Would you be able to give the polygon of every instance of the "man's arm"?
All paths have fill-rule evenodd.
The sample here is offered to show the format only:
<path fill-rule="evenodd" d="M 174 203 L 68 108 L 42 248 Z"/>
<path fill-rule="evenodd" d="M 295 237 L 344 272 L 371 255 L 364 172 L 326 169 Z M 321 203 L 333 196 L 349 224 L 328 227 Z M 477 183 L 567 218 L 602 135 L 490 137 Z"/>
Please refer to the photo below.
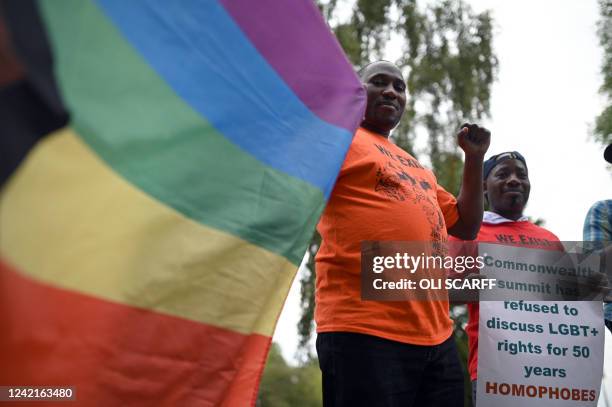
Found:
<path fill-rule="evenodd" d="M 484 156 L 490 144 L 490 133 L 487 129 L 474 125 L 464 124 L 458 134 L 458 142 L 465 154 L 465 159 L 463 176 L 461 189 L 457 200 L 457 204 L 459 215 L 459 219 L 452 227 L 447 230 L 449 234 L 463 240 L 471 240 L 475 239 L 479 231 L 483 215 L 483 166 Z"/>

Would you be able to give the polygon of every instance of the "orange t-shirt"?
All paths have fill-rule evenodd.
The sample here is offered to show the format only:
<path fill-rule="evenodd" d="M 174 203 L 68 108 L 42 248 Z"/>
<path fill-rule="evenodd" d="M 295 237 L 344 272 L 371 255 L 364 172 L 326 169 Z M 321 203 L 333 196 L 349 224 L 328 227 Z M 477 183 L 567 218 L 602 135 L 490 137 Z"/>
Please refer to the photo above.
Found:
<path fill-rule="evenodd" d="M 360 128 L 356 133 L 327 206 L 317 228 L 323 240 L 316 258 L 316 304 L 315 317 L 318 332 L 353 332 L 367 334 L 401 342 L 420 345 L 436 345 L 449 338 L 452 332 L 448 301 L 379 302 L 361 300 L 360 285 L 360 242 L 369 240 L 438 241 L 447 241 L 447 227 L 453 226 L 459 217 L 455 198 L 440 186 L 432 172 L 422 167 L 416 159 L 392 143 L 384 136 Z"/>

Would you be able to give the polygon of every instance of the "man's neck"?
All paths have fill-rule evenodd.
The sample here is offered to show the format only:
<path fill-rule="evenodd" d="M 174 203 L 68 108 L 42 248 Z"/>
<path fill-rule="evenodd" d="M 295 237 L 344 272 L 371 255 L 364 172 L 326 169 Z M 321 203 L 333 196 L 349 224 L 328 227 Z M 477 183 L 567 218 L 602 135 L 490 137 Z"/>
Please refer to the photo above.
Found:
<path fill-rule="evenodd" d="M 491 211 L 494 213 L 500 216 L 509 220 L 516 221 L 520 219 L 524 216 L 522 212 L 499 212 Z"/>
<path fill-rule="evenodd" d="M 517 219 L 509 219 L 502 215 L 498 213 L 490 211 L 484 211 L 483 222 L 485 223 L 492 224 L 496 224 L 516 222 L 520 222 L 529 220 L 523 215 Z"/>
<path fill-rule="evenodd" d="M 388 138 L 390 133 L 390 130 L 385 131 L 380 129 L 373 125 L 368 123 L 362 122 L 360 126 L 366 129 L 383 137 Z"/>

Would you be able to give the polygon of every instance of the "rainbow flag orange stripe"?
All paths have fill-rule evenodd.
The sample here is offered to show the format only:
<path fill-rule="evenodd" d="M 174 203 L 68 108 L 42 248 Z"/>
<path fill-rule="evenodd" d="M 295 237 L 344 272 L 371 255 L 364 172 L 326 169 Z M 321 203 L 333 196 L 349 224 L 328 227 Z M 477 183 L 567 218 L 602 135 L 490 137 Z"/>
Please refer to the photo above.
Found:
<path fill-rule="evenodd" d="M 363 113 L 365 92 L 311 0 L 291 2 L 206 1 L 40 0 L 5 0 L 4 18 L 16 54 L 26 73 L 21 80 L 0 89 L 0 117 L 11 117 L 9 125 L 0 123 L 0 145 L 17 145 L 11 166 L 0 191 L 0 308 L 7 328 L 0 338 L 0 383 L 8 385 L 75 385 L 80 405 L 151 405 L 246 406 L 255 404 L 258 384 L 280 309 Z M 3 112 L 3 100 L 17 95 L 24 102 Z"/>

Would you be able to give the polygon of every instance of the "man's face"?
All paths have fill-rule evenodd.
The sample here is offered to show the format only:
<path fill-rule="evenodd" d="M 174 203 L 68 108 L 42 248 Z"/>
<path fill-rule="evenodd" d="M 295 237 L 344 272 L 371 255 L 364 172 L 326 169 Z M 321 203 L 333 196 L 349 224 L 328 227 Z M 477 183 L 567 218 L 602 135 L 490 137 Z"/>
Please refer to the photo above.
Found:
<path fill-rule="evenodd" d="M 406 85 L 399 69 L 393 64 L 386 62 L 379 62 L 370 64 L 362 74 L 362 81 L 366 87 L 367 93 L 367 104 L 365 116 L 361 126 L 374 131 L 386 135 L 399 123 L 405 107 L 406 99 Z"/>
<path fill-rule="evenodd" d="M 509 219 L 516 220 L 521 216 L 529 198 L 530 186 L 527 169 L 521 160 L 514 159 L 508 159 L 494 167 L 484 183 L 484 187 L 491 210 Z"/>

